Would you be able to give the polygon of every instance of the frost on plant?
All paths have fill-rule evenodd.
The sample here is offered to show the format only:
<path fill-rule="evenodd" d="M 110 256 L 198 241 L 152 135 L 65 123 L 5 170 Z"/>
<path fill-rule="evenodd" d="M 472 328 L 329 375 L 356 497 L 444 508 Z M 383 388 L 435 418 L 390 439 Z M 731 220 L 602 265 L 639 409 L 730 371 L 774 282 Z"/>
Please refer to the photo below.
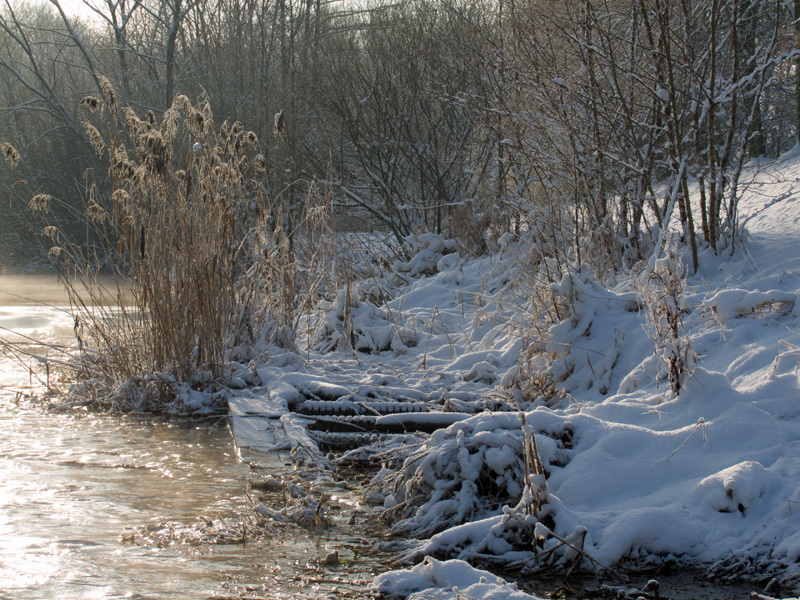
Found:
<path fill-rule="evenodd" d="M 647 329 L 655 344 L 655 352 L 665 370 L 672 394 L 678 395 L 687 377 L 693 373 L 696 362 L 696 357 L 684 327 L 683 317 L 685 310 L 685 268 L 671 247 L 664 258 L 656 260 L 653 269 L 646 274 L 641 292 L 643 303 L 647 308 Z"/>

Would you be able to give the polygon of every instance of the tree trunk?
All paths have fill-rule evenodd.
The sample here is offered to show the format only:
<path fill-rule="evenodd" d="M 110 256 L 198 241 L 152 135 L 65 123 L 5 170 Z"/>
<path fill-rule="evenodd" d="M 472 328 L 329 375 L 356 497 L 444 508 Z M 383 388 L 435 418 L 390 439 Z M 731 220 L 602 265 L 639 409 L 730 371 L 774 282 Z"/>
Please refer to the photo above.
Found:
<path fill-rule="evenodd" d="M 795 127 L 796 139 L 800 144 L 800 55 L 795 57 Z M 793 0 L 793 20 L 796 37 L 796 43 L 800 43 L 800 0 Z"/>
<path fill-rule="evenodd" d="M 737 6 L 739 14 L 737 16 L 738 28 L 742 33 L 740 47 L 741 56 L 739 63 L 751 73 L 754 66 L 749 64 L 756 52 L 757 44 L 758 19 L 761 12 L 760 8 L 762 3 L 760 0 L 751 0 Z M 765 137 L 763 133 L 763 123 L 760 98 L 753 98 L 746 93 L 744 93 L 746 114 L 752 114 L 752 132 L 748 144 L 748 152 L 751 157 L 766 155 Z"/>

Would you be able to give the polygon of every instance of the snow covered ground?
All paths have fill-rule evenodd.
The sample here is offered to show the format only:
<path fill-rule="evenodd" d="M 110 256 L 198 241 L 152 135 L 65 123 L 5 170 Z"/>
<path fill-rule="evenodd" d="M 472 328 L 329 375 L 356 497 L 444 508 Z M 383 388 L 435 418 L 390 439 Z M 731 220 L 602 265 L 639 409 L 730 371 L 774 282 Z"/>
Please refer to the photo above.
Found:
<path fill-rule="evenodd" d="M 534 327 L 522 251 L 509 239 L 504 253 L 470 260 L 435 235 L 421 236 L 415 260 L 394 264 L 394 276 L 366 282 L 327 305 L 309 334 L 300 338 L 301 352 L 276 353 L 256 370 L 263 385 L 231 399 L 233 431 L 242 451 L 290 450 L 297 461 L 331 470 L 340 459 L 369 458 L 385 466 L 375 477 L 367 499 L 405 539 L 396 549 L 409 568 L 382 575 L 374 586 L 384 596 L 530 598 L 498 578 L 467 564 L 511 567 L 530 575 L 547 566 L 603 571 L 621 565 L 640 567 L 666 562 L 703 567 L 719 577 L 777 577 L 791 587 L 800 579 L 800 258 L 800 155 L 796 151 L 779 161 L 752 166 L 740 208 L 747 235 L 731 255 L 702 254 L 698 272 L 687 279 L 682 304 L 683 348 L 693 370 L 676 397 L 648 325 L 647 271 L 623 278 L 611 289 L 576 270 L 548 287 L 552 297 L 569 299 L 566 317 Z M 334 428 L 350 452 L 328 454 Z"/>

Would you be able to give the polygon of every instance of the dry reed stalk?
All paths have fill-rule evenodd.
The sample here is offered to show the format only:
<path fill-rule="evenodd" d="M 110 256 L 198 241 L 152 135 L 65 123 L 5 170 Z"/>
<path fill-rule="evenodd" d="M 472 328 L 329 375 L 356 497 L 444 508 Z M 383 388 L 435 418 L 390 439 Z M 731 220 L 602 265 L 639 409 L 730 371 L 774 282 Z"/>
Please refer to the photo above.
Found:
<path fill-rule="evenodd" d="M 525 469 L 524 478 L 524 488 L 525 510 L 527 514 L 535 516 L 539 515 L 547 499 L 547 489 L 546 476 L 536 442 L 534 429 L 527 422 L 525 413 L 521 413 L 523 440 L 523 449 Z"/>

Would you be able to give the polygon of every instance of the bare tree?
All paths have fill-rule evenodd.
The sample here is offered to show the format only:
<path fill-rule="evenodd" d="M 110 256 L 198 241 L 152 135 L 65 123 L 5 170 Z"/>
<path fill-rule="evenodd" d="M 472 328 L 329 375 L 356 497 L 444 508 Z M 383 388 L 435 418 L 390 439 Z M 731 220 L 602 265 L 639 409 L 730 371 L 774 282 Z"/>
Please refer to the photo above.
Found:
<path fill-rule="evenodd" d="M 606 2 L 583 0 L 580 4 L 552 6 L 533 2 L 527 4 L 528 18 L 518 26 L 532 28 L 516 45 L 516 61 L 505 68 L 520 72 L 528 102 L 498 105 L 508 117 L 524 114 L 518 121 L 525 158 L 533 163 L 546 194 L 564 199 L 559 204 L 573 223 L 573 259 L 581 262 L 592 256 L 599 269 L 620 266 L 627 260 L 635 260 L 655 239 L 643 225 L 649 213 L 657 230 L 668 227 L 673 213 L 681 226 L 682 238 L 692 253 L 692 268 L 697 269 L 698 248 L 703 243 L 719 251 L 732 245 L 737 227 L 738 179 L 759 125 L 761 100 L 775 68 L 794 54 L 778 51 L 778 21 L 762 18 L 767 6 L 758 0 L 689 1 L 678 4 L 663 0 Z M 700 182 L 698 198 L 691 197 L 689 182 L 692 176 Z M 758 44 L 752 44 L 754 20 L 758 23 Z M 782 9 L 776 0 L 768 10 L 774 15 Z M 657 193 L 659 180 L 667 183 L 666 193 Z"/>
<path fill-rule="evenodd" d="M 385 224 L 400 241 L 418 228 L 439 232 L 453 230 L 459 213 L 473 215 L 471 203 L 476 195 L 474 168 L 486 146 L 479 125 L 479 115 L 470 104 L 482 74 L 464 54 L 452 55 L 449 50 L 462 25 L 433 3 L 419 1 L 372 12 L 364 26 L 331 40 L 322 53 L 327 59 L 319 73 L 315 99 L 320 109 L 334 115 L 342 131 L 334 154 L 336 182 L 342 193 L 342 200 L 369 213 L 376 222 Z"/>

